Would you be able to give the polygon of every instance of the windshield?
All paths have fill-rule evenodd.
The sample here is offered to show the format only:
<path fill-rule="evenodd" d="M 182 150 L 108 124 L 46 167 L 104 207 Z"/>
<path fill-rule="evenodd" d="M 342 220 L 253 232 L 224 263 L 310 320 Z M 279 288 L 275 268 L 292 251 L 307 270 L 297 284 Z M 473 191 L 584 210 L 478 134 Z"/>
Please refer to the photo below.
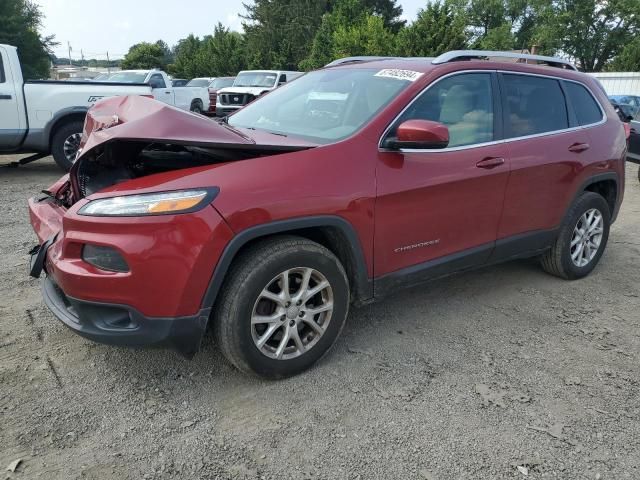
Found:
<path fill-rule="evenodd" d="M 235 78 L 233 77 L 224 77 L 222 78 L 216 78 L 209 86 L 209 88 L 216 90 L 232 86 L 234 83 Z"/>
<path fill-rule="evenodd" d="M 243 87 L 272 87 L 275 85 L 277 74 L 269 72 L 241 72 L 236 78 L 232 86 Z"/>
<path fill-rule="evenodd" d="M 146 79 L 147 74 L 146 72 L 142 73 L 136 72 L 119 72 L 121 73 L 116 73 L 110 76 L 109 79 L 110 82 L 129 83 L 144 83 L 145 77 Z"/>
<path fill-rule="evenodd" d="M 193 79 L 187 83 L 186 86 L 191 87 L 208 87 L 208 86 L 210 82 L 208 79 Z"/>
<path fill-rule="evenodd" d="M 332 143 L 347 137 L 358 130 L 412 82 L 400 75 L 384 74 L 391 70 L 357 69 L 329 69 L 309 73 L 255 101 L 228 118 L 228 122 L 231 126 L 265 130 L 273 133 L 298 136 L 322 144 Z"/>

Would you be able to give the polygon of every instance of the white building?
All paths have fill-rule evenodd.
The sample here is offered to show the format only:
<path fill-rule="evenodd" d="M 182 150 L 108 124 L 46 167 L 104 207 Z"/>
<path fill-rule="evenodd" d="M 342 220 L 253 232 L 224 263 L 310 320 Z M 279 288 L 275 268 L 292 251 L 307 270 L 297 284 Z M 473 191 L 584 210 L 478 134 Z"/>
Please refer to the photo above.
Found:
<path fill-rule="evenodd" d="M 597 73 L 589 73 L 601 82 L 608 95 L 636 95 L 640 96 L 640 72 L 601 72 Z"/>

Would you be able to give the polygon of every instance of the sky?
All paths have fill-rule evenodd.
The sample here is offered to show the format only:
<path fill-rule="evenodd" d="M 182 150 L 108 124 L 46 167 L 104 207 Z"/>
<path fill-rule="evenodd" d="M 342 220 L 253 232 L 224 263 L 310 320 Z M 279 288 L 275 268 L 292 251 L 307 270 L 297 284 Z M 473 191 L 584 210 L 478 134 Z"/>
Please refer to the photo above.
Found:
<path fill-rule="evenodd" d="M 92 58 L 105 59 L 107 50 L 111 58 L 120 58 L 126 54 L 130 46 L 143 41 L 154 42 L 161 39 L 172 46 L 180 39 L 192 33 L 199 37 L 212 33 L 214 25 L 219 21 L 233 30 L 242 31 L 241 22 L 238 13 L 244 13 L 241 0 L 45 0 L 36 0 L 44 15 L 42 34 L 53 35 L 60 44 L 54 48 L 54 53 L 60 57 L 67 57 L 67 43 L 72 47 L 71 58 L 81 58 L 81 49 L 87 59 Z M 414 20 L 419 9 L 426 5 L 427 0 L 399 0 L 404 10 L 403 19 Z"/>

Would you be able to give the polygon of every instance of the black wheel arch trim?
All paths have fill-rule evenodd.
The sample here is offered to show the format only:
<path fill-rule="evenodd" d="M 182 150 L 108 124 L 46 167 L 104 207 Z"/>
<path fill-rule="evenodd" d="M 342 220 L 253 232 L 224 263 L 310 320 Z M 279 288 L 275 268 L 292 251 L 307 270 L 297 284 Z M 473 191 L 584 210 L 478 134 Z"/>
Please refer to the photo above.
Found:
<path fill-rule="evenodd" d="M 78 106 L 65 108 L 57 112 L 51 120 L 44 126 L 45 136 L 50 143 L 51 141 L 56 129 L 63 124 L 70 121 L 74 121 L 73 119 L 83 115 L 83 122 L 90 107 Z"/>
<path fill-rule="evenodd" d="M 586 191 L 589 186 L 602 181 L 609 180 L 613 180 L 616 186 L 616 196 L 613 210 L 611 213 L 611 223 L 613 223 L 617 217 L 620 207 L 620 203 L 619 199 L 621 194 L 618 173 L 610 171 L 590 176 L 583 182 L 574 196 L 571 204 L 567 207 L 567 211 L 575 201 L 582 193 Z"/>
<path fill-rule="evenodd" d="M 373 281 L 368 278 L 366 262 L 361 243 L 355 229 L 348 221 L 341 217 L 328 215 L 301 217 L 271 222 L 250 227 L 236 234 L 229 242 L 225 248 L 217 264 L 204 296 L 201 308 L 208 308 L 213 307 L 232 262 L 240 250 L 252 240 L 278 234 L 294 233 L 298 230 L 325 227 L 338 228 L 348 240 L 349 253 L 355 264 L 354 274 L 355 284 L 352 292 L 354 303 L 359 304 L 367 303 L 373 296 Z"/>

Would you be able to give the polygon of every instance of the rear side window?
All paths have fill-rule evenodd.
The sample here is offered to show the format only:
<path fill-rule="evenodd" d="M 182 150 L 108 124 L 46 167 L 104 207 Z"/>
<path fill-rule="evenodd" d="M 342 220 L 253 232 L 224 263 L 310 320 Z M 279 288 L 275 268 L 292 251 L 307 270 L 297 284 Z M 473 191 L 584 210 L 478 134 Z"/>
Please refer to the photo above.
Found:
<path fill-rule="evenodd" d="M 0 83 L 5 83 L 5 74 L 2 56 L 2 52 L 0 52 Z"/>
<path fill-rule="evenodd" d="M 602 113 L 597 103 L 593 97 L 585 87 L 577 83 L 571 82 L 563 82 L 571 103 L 572 108 L 575 112 L 578 122 L 578 124 L 582 126 L 597 123 L 602 119 Z"/>
<path fill-rule="evenodd" d="M 149 83 L 152 88 L 166 88 L 166 84 L 162 75 L 158 74 L 155 74 L 151 76 Z"/>
<path fill-rule="evenodd" d="M 491 74 L 487 73 L 470 73 L 456 75 L 443 79 L 427 89 L 407 110 L 395 124 L 399 125 L 406 120 L 415 119 L 429 120 L 442 123 L 448 127 L 450 140 L 447 147 L 453 147 L 471 145 L 494 141 L 494 119 Z"/>
<path fill-rule="evenodd" d="M 512 138 L 540 134 L 569 128 L 568 114 L 565 99 L 559 82 L 554 79 L 524 75 L 504 74 L 503 79 L 505 102 L 505 138 Z"/>

